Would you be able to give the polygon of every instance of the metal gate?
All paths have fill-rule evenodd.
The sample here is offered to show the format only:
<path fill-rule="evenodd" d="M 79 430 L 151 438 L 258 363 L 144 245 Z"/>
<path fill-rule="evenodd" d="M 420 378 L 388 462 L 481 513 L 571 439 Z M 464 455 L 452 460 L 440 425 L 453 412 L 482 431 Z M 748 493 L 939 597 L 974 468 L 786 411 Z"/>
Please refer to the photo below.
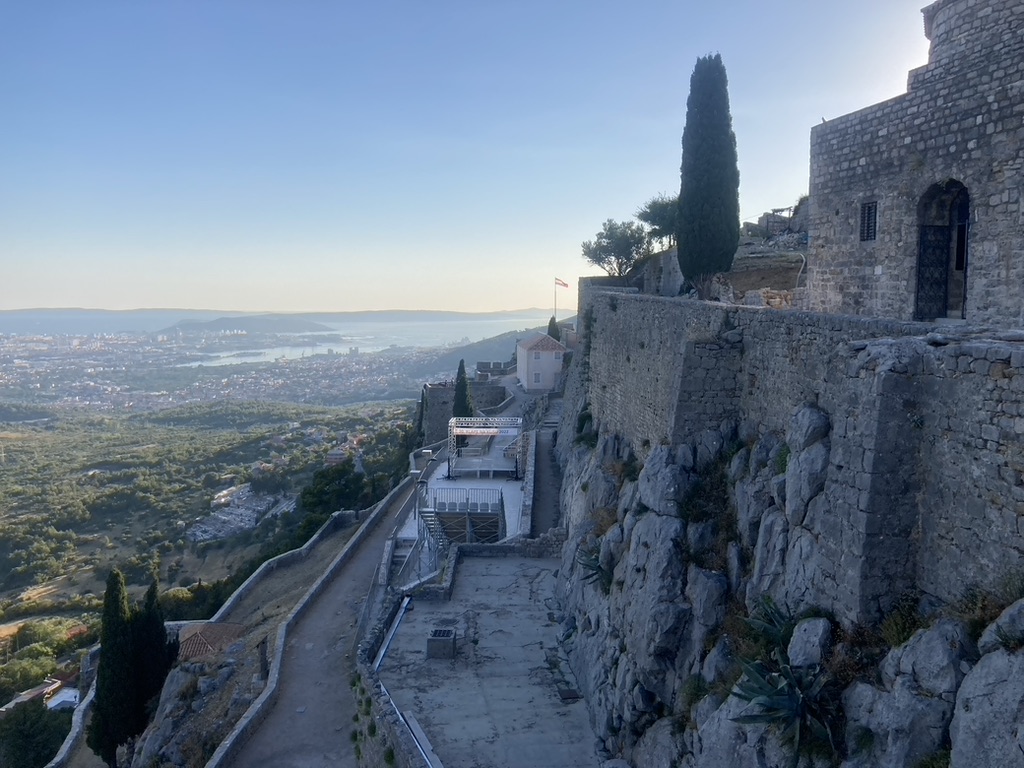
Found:
<path fill-rule="evenodd" d="M 915 320 L 932 320 L 946 316 L 948 303 L 948 276 L 951 239 L 951 228 L 947 225 L 921 225 L 920 232 Z"/>

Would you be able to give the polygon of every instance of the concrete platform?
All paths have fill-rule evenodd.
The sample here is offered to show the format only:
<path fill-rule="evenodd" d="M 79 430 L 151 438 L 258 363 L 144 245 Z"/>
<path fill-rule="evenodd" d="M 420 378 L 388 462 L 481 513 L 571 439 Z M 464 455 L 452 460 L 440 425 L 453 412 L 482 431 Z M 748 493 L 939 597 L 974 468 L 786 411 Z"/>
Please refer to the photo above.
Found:
<path fill-rule="evenodd" d="M 584 702 L 578 696 L 575 679 L 556 641 L 559 630 L 548 602 L 552 599 L 558 559 L 501 558 L 466 558 L 460 564 L 451 602 L 415 601 L 403 618 L 380 667 L 380 678 L 401 710 L 414 715 L 446 768 L 481 766 L 492 768 L 594 768 L 602 763 L 595 750 L 596 737 L 589 724 Z M 456 659 L 427 658 L 427 640 L 434 629 L 455 629 Z"/>

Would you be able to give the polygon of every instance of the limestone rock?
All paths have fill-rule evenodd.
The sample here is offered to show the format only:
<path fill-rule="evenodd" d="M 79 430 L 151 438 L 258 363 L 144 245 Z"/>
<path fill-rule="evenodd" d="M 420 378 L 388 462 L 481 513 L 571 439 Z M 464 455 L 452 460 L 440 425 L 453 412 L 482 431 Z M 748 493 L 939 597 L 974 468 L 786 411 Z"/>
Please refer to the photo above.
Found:
<path fill-rule="evenodd" d="M 677 733 L 678 727 L 672 718 L 662 718 L 655 722 L 642 736 L 632 751 L 631 758 L 633 764 L 639 767 L 648 768 L 673 768 L 677 763 L 678 757 L 682 750 L 682 736 Z"/>
<path fill-rule="evenodd" d="M 985 629 L 978 643 L 979 653 L 986 654 L 999 649 L 1007 643 L 1019 646 L 1024 640 L 1024 598 L 1012 604 L 1003 611 L 996 620 Z"/>
<path fill-rule="evenodd" d="M 675 462 L 669 447 L 660 445 L 653 448 L 646 460 L 638 478 L 638 486 L 640 502 L 650 509 L 665 515 L 677 514 L 678 503 L 684 499 L 692 483 L 686 471 Z"/>
<path fill-rule="evenodd" d="M 810 618 L 799 622 L 794 630 L 787 650 L 787 654 L 792 666 L 797 667 L 813 666 L 822 664 L 826 657 L 831 644 L 832 634 L 832 628 L 830 622 L 824 618 Z"/>
<path fill-rule="evenodd" d="M 952 702 L 965 675 L 964 664 L 977 654 L 965 624 L 949 619 L 942 619 L 931 628 L 919 630 L 903 645 L 891 651 L 882 662 L 881 671 L 883 683 L 894 686 L 897 677 L 911 677 L 916 688 L 928 695 Z"/>
<path fill-rule="evenodd" d="M 752 476 L 758 473 L 763 469 L 769 466 L 770 460 L 773 454 L 780 446 L 781 442 L 778 436 L 771 432 L 767 433 L 756 442 L 750 453 L 749 462 L 749 472 Z"/>
<path fill-rule="evenodd" d="M 734 486 L 734 496 L 736 511 L 738 533 L 743 546 L 752 548 L 756 542 L 761 519 L 765 512 L 773 503 L 768 487 L 769 479 L 766 472 L 762 471 L 756 474 L 740 480 Z"/>
<path fill-rule="evenodd" d="M 791 455 L 786 473 L 785 503 L 787 518 L 792 526 L 802 525 L 807 511 L 807 504 L 824 489 L 829 461 L 829 441 L 819 441 Z"/>
<path fill-rule="evenodd" d="M 926 630 L 919 630 L 903 645 L 890 651 L 880 667 L 884 689 L 857 682 L 844 692 L 843 703 L 847 718 L 848 751 L 856 753 L 862 733 L 871 732 L 870 748 L 857 755 L 851 765 L 885 768 L 912 765 L 942 748 L 953 712 L 953 702 L 974 649 L 963 623 L 947 619 Z"/>
<path fill-rule="evenodd" d="M 819 441 L 828 435 L 831 426 L 829 416 L 822 411 L 810 405 L 805 405 L 797 410 L 791 419 L 786 439 L 791 451 L 798 452 Z"/>
<path fill-rule="evenodd" d="M 952 748 L 951 768 L 968 768 L 972 766 L 1009 766 L 1020 764 L 1024 750 L 1024 655 L 1000 648 L 985 655 L 965 678 L 957 694 L 955 712 L 950 729 Z"/>
<path fill-rule="evenodd" d="M 722 635 L 705 658 L 701 670 L 701 676 L 709 685 L 719 680 L 725 679 L 733 664 L 733 657 L 727 637 Z"/>
<path fill-rule="evenodd" d="M 752 609 L 759 597 L 765 594 L 775 594 L 782 585 L 785 574 L 785 564 L 788 539 L 788 525 L 784 514 L 777 508 L 773 507 L 766 512 L 762 520 L 754 553 L 754 559 L 750 581 L 747 588 L 746 601 L 748 608 Z"/>

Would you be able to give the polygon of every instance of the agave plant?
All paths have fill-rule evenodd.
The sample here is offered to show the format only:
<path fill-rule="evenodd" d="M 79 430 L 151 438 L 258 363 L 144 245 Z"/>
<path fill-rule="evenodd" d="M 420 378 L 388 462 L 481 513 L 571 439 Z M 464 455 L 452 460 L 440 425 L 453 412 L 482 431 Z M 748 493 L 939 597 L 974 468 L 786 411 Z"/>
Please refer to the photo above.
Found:
<path fill-rule="evenodd" d="M 789 768 L 797 768 L 802 746 L 813 740 L 828 743 L 834 754 L 836 750 L 830 723 L 833 719 L 833 705 L 826 687 L 830 680 L 829 674 L 817 666 L 805 668 L 793 668 L 784 654 L 777 650 L 771 655 L 774 663 L 771 667 L 759 660 L 754 662 L 740 662 L 744 673 L 732 694 L 749 703 L 749 708 L 756 707 L 757 711 L 735 717 L 732 721 L 743 724 L 764 724 L 777 727 L 784 742 L 793 745 L 793 755 Z"/>
<path fill-rule="evenodd" d="M 582 580 L 587 583 L 597 583 L 605 594 L 609 593 L 612 581 L 612 573 L 601 566 L 599 552 L 596 548 L 585 548 L 582 544 L 576 550 L 575 561 L 583 569 Z"/>

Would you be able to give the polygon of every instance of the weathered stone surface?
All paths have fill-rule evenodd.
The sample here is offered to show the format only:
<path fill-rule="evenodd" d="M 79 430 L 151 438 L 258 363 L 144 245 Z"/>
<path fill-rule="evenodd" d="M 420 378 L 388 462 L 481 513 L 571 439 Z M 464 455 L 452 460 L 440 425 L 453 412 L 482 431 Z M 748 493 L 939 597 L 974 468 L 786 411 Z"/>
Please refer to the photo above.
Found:
<path fill-rule="evenodd" d="M 986 654 L 999 649 L 1007 643 L 1018 646 L 1024 643 L 1024 598 L 1012 604 L 1003 611 L 996 620 L 985 629 L 978 643 L 979 653 Z"/>
<path fill-rule="evenodd" d="M 775 451 L 779 448 L 781 441 L 777 435 L 771 432 L 768 432 L 756 442 L 750 454 L 749 461 L 749 474 L 756 475 L 763 469 L 769 466 L 770 459 Z"/>
<path fill-rule="evenodd" d="M 943 618 L 930 628 L 919 630 L 903 645 L 889 652 L 881 665 L 882 681 L 887 685 L 894 685 L 898 677 L 909 677 L 918 689 L 930 696 L 952 702 L 965 674 L 965 662 L 976 655 L 976 650 L 965 625 L 958 621 Z"/>
<path fill-rule="evenodd" d="M 782 511 L 774 507 L 767 511 L 762 520 L 754 553 L 754 561 L 746 596 L 747 609 L 752 609 L 761 595 L 776 593 L 783 582 L 785 575 L 785 562 L 788 539 L 788 524 Z"/>
<path fill-rule="evenodd" d="M 884 768 L 910 766 L 941 749 L 953 714 L 953 702 L 974 651 L 965 626 L 959 622 L 947 619 L 926 630 L 919 630 L 903 645 L 890 651 L 880 667 L 884 689 L 879 689 L 864 683 L 856 683 L 844 692 L 843 703 L 847 718 L 848 751 L 856 753 L 863 730 L 871 731 L 870 748 L 857 756 L 850 766 L 877 766 Z"/>
<path fill-rule="evenodd" d="M 668 446 L 655 446 L 645 461 L 637 482 L 641 502 L 652 510 L 665 514 L 675 514 L 678 509 L 678 502 L 682 501 L 690 486 L 685 470 L 677 464 Z"/>
<path fill-rule="evenodd" d="M 791 455 L 786 473 L 785 507 L 788 520 L 792 526 L 802 525 L 807 511 L 807 504 L 824 489 L 829 461 L 829 444 L 827 440 L 814 443 Z"/>
<path fill-rule="evenodd" d="M 790 422 L 786 437 L 786 441 L 790 449 L 794 453 L 802 451 L 811 445 L 825 438 L 828 434 L 831 427 L 830 420 L 827 414 L 812 406 L 803 406 L 795 412 Z"/>
<path fill-rule="evenodd" d="M 794 629 L 787 651 L 790 662 L 794 667 L 821 665 L 825 659 L 831 644 L 832 636 L 832 628 L 830 622 L 824 618 L 813 618 L 800 621 Z"/>
<path fill-rule="evenodd" d="M 761 519 L 764 513 L 773 502 L 768 489 L 769 479 L 766 472 L 762 471 L 757 474 L 742 479 L 735 484 L 733 493 L 736 509 L 737 527 L 741 543 L 746 547 L 752 548 L 756 542 Z"/>
<path fill-rule="evenodd" d="M 682 750 L 682 736 L 678 731 L 678 727 L 672 718 L 662 718 L 647 729 L 632 751 L 631 758 L 633 765 L 645 768 L 674 768 L 677 764 L 678 758 Z"/>
<path fill-rule="evenodd" d="M 998 649 L 984 656 L 965 678 L 957 694 L 955 712 L 950 729 L 952 748 L 951 768 L 972 768 L 976 766 L 1011 766 L 1021 764 L 1024 748 L 1024 654 L 1011 653 L 1004 649 Z"/>
<path fill-rule="evenodd" d="M 728 639 L 724 636 L 719 638 L 712 649 L 704 659 L 701 670 L 701 675 L 707 684 L 712 684 L 719 680 L 724 679 L 731 669 L 734 662 Z"/>
<path fill-rule="evenodd" d="M 746 474 L 748 468 L 750 456 L 750 449 L 746 447 L 742 447 L 731 459 L 727 470 L 727 478 L 730 483 L 735 483 Z"/>

